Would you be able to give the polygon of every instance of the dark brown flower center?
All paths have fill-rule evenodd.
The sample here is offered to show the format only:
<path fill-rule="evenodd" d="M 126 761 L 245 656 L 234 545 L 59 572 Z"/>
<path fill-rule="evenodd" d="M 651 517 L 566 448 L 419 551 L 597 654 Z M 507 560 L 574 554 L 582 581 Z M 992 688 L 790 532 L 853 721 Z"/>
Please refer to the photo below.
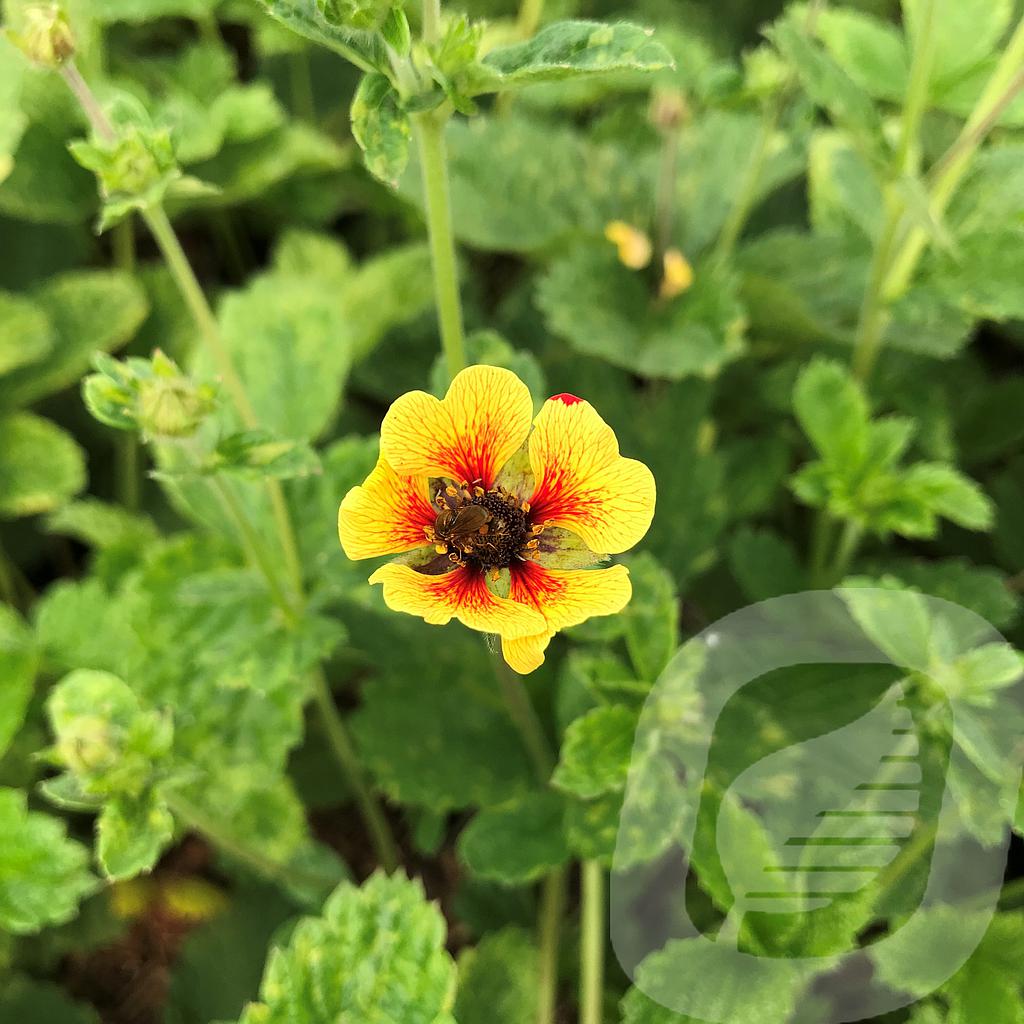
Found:
<path fill-rule="evenodd" d="M 512 493 L 500 486 L 487 490 L 480 486 L 464 484 L 438 486 L 432 499 L 437 511 L 435 523 L 426 530 L 427 537 L 439 553 L 446 554 L 454 564 L 471 566 L 492 573 L 508 567 L 514 562 L 531 556 L 538 543 L 534 538 L 542 529 L 531 524 L 529 504 L 519 501 Z"/>

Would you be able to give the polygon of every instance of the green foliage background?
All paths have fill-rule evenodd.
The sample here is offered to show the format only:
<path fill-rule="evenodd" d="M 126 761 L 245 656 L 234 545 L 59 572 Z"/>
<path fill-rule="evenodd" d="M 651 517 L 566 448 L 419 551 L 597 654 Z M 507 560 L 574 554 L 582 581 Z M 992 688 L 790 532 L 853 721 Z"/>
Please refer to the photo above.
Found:
<path fill-rule="evenodd" d="M 550 0 L 546 3 L 477 0 L 453 3 L 436 45 L 420 44 L 421 6 L 359 0 L 67 0 L 78 68 L 112 118 L 117 144 L 96 136 L 63 79 L 0 38 L 0 802 L 0 1019 L 33 1024 L 385 1024 L 528 1024 L 572 1020 L 687 1024 L 643 996 L 611 959 L 593 987 L 605 920 L 586 911 L 611 861 L 640 708 L 685 637 L 750 602 L 845 581 L 916 589 L 969 607 L 1019 645 L 1024 562 L 1024 32 L 1015 0 L 873 0 L 835 5 L 654 0 Z M 444 123 L 469 361 L 513 368 L 538 398 L 565 391 L 588 398 L 658 481 L 658 516 L 630 565 L 635 597 L 623 614 L 571 629 L 522 687 L 551 751 L 539 757 L 509 715 L 493 659 L 478 636 L 390 613 L 337 545 L 337 503 L 375 464 L 380 417 L 401 392 L 445 389 L 416 133 L 427 117 Z M 1024 925 L 1016 844 L 1008 884 L 988 937 L 961 972 L 933 993 L 910 965 L 889 965 L 891 983 L 926 998 L 887 1023 L 1020 1024 Z M 763 685 L 746 697 L 724 746 L 737 763 L 757 760 L 765 737 L 814 735 L 817 705 Z M 822 1009 L 798 986 L 723 1002 L 730 1024 L 814 1023 Z M 713 930 L 732 900 L 706 836 L 692 848 L 694 917 Z M 921 863 L 910 862 L 904 886 L 820 942 L 897 927 L 921 893 Z M 1019 676 L 1020 655 L 1003 648 L 954 667 L 960 687 L 980 704 Z M 604 231 L 616 219 L 647 233 L 656 253 L 649 268 L 627 269 Z M 874 679 L 809 675 L 786 682 L 857 704 L 877 698 Z M 215 314 L 205 318 L 167 254 L 160 227 L 176 233 Z M 1008 815 L 962 791 L 973 838 L 997 841 Z M 658 298 L 665 249 L 678 248 L 695 272 L 683 294 Z M 630 853 L 638 865 L 681 854 L 667 829 Z M 388 867 L 367 803 L 383 806 L 402 869 Z M 782 931 L 740 937 L 771 954 L 790 949 Z M 17 31 L 28 4 L 5 0 L 5 21 Z M 283 516 L 294 524 L 294 551 L 276 546 Z M 899 618 L 886 627 L 904 639 L 915 624 Z M 409 54 L 415 88 L 394 71 Z M 300 608 L 280 598 L 300 582 Z"/>

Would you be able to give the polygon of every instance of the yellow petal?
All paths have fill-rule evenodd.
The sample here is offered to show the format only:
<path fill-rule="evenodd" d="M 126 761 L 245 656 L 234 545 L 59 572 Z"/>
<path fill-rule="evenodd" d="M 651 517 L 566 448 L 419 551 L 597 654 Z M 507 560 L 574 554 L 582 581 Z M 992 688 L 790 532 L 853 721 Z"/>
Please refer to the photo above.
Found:
<path fill-rule="evenodd" d="M 545 650 L 556 631 L 581 623 L 591 617 L 618 613 L 628 604 L 632 593 L 628 570 L 620 565 L 605 569 L 585 570 L 551 570 L 532 562 L 524 562 L 514 567 L 511 573 L 510 599 L 536 609 L 543 615 L 548 627 L 544 632 L 525 637 L 502 639 L 503 655 L 510 666 L 522 675 L 532 672 L 543 663 Z"/>
<path fill-rule="evenodd" d="M 542 665 L 545 659 L 545 652 L 554 634 L 549 632 L 529 637 L 525 637 L 511 640 L 502 639 L 502 654 L 508 665 L 518 674 L 525 675 L 534 671 Z"/>
<path fill-rule="evenodd" d="M 467 568 L 458 568 L 440 575 L 430 575 L 416 571 L 408 566 L 391 563 L 380 568 L 371 576 L 369 582 L 383 584 L 383 597 L 389 608 L 421 617 L 430 624 L 444 625 L 456 618 L 469 628 L 507 638 L 515 638 L 540 632 L 545 629 L 545 619 L 536 609 L 496 595 L 487 588 L 484 573 Z"/>
<path fill-rule="evenodd" d="M 481 481 L 484 487 L 490 487 L 499 471 L 523 443 L 529 431 L 532 414 L 532 400 L 527 386 L 511 371 L 491 366 L 471 366 L 456 375 L 443 401 L 421 391 L 407 392 L 393 403 L 381 426 L 381 451 L 390 464 L 401 474 L 446 477 L 459 482 Z"/>
<path fill-rule="evenodd" d="M 694 275 L 692 267 L 680 250 L 673 248 L 665 252 L 663 260 L 663 277 L 660 287 L 659 293 L 662 299 L 671 299 L 677 297 L 687 291 L 693 285 Z"/>
<path fill-rule="evenodd" d="M 382 457 L 364 483 L 351 489 L 341 503 L 338 519 L 339 535 L 345 554 L 352 559 L 362 559 L 405 552 L 428 544 L 423 528 L 433 525 L 437 514 L 429 502 L 427 478 L 400 476 Z"/>
<path fill-rule="evenodd" d="M 650 262 L 653 252 L 653 247 L 648 235 L 624 221 L 617 220 L 608 223 L 605 229 L 605 237 L 617 247 L 620 262 L 628 268 L 636 270 L 645 268 Z"/>
<path fill-rule="evenodd" d="M 588 402 L 570 395 L 559 395 L 547 401 L 539 413 L 529 440 L 530 459 L 536 483 L 531 501 L 533 522 L 563 527 L 579 535 L 593 551 L 612 554 L 624 551 L 636 544 L 647 532 L 654 514 L 656 491 L 653 475 L 643 463 L 620 456 L 615 434 Z"/>

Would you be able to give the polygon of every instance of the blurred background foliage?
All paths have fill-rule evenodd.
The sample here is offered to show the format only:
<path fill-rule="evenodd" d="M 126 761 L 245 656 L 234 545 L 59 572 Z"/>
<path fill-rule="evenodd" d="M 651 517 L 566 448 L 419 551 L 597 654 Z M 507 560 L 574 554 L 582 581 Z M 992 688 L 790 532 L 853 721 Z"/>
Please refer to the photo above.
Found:
<path fill-rule="evenodd" d="M 658 515 L 641 551 L 629 557 L 636 597 L 623 615 L 577 627 L 526 685 L 558 755 L 552 786 L 538 784 L 478 637 L 388 613 L 336 543 L 337 502 L 374 465 L 379 419 L 398 393 L 443 388 L 416 155 L 392 188 L 367 172 L 348 119 L 360 74 L 340 57 L 291 34 L 250 0 L 68 0 L 80 70 L 101 99 L 140 109 L 172 148 L 160 192 L 265 435 L 248 435 L 224 396 L 187 390 L 219 375 L 156 244 L 129 203 L 101 235 L 96 180 L 68 151 L 89 127 L 64 82 L 0 44 L 0 730 L 0 1019 L 35 1024 L 333 1021 L 299 995 L 317 989 L 317 951 L 330 949 L 327 976 L 367 969 L 408 1016 L 394 1017 L 349 991 L 351 1019 L 513 1024 L 535 1020 L 544 952 L 533 937 L 537 882 L 580 860 L 609 863 L 638 709 L 683 639 L 745 603 L 857 576 L 905 584 L 970 607 L 1019 644 L 1024 561 L 1024 277 L 1024 104 L 1007 105 L 942 217 L 933 218 L 922 175 L 957 140 L 1018 13 L 1010 0 L 964 0 L 941 24 L 916 156 L 892 171 L 916 26 L 904 36 L 897 0 L 823 7 L 811 43 L 801 32 L 807 9 L 745 0 L 548 0 L 544 18 L 626 19 L 655 28 L 675 67 L 536 85 L 490 100 L 448 128 L 452 193 L 471 360 L 512 367 L 538 396 L 568 391 L 588 398 L 659 481 Z M 917 1023 L 1008 1024 L 1022 1019 L 1019 967 L 1024 925 L 1011 897 L 975 961 L 912 1019 Z M 337 884 L 366 879 L 380 860 L 332 762 L 331 720 L 313 714 L 328 682 L 416 882 L 377 875 L 359 889 Z M 306 613 L 286 622 L 265 579 L 247 563 L 231 502 L 265 535 L 274 531 L 266 480 L 279 481 L 294 525 Z M 893 201 L 929 244 L 877 326 L 878 361 L 844 368 L 864 348 L 865 305 Z M 813 733 L 814 720 L 763 687 L 737 710 L 768 736 Z M 605 1019 L 650 1024 L 672 1021 L 608 966 Z M 203 466 L 172 436 L 179 422 L 134 421 L 155 385 L 172 389 L 175 415 L 196 415 Z M 488 21 L 485 46 L 514 37 L 517 6 L 507 0 L 469 0 L 466 13 Z M 692 897 L 709 925 L 728 910 L 713 867 L 702 861 Z M 655 257 L 632 267 L 607 234 L 615 221 L 645 235 Z M 574 1005 L 576 924 L 568 917 L 559 971 L 563 1013 Z M 736 1009 L 736 1023 L 787 1021 L 794 1001 Z M 686 269 L 667 293 L 663 255 L 673 249 Z M 849 684 L 850 700 L 879 692 L 866 676 Z M 999 827 L 975 807 L 976 837 Z"/>

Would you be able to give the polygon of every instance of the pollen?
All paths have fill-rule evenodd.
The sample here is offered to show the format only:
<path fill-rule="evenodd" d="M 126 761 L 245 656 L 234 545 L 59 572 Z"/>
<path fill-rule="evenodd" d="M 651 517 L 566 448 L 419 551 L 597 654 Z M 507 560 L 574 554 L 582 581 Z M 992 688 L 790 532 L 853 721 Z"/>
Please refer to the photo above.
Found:
<path fill-rule="evenodd" d="M 536 531 L 529 519 L 529 506 L 500 486 L 487 491 L 476 482 L 458 487 L 449 485 L 440 487 L 435 494 L 434 503 L 439 511 L 432 529 L 439 553 L 443 545 L 450 559 L 460 565 L 475 567 L 491 575 L 531 555 L 530 543 Z"/>

